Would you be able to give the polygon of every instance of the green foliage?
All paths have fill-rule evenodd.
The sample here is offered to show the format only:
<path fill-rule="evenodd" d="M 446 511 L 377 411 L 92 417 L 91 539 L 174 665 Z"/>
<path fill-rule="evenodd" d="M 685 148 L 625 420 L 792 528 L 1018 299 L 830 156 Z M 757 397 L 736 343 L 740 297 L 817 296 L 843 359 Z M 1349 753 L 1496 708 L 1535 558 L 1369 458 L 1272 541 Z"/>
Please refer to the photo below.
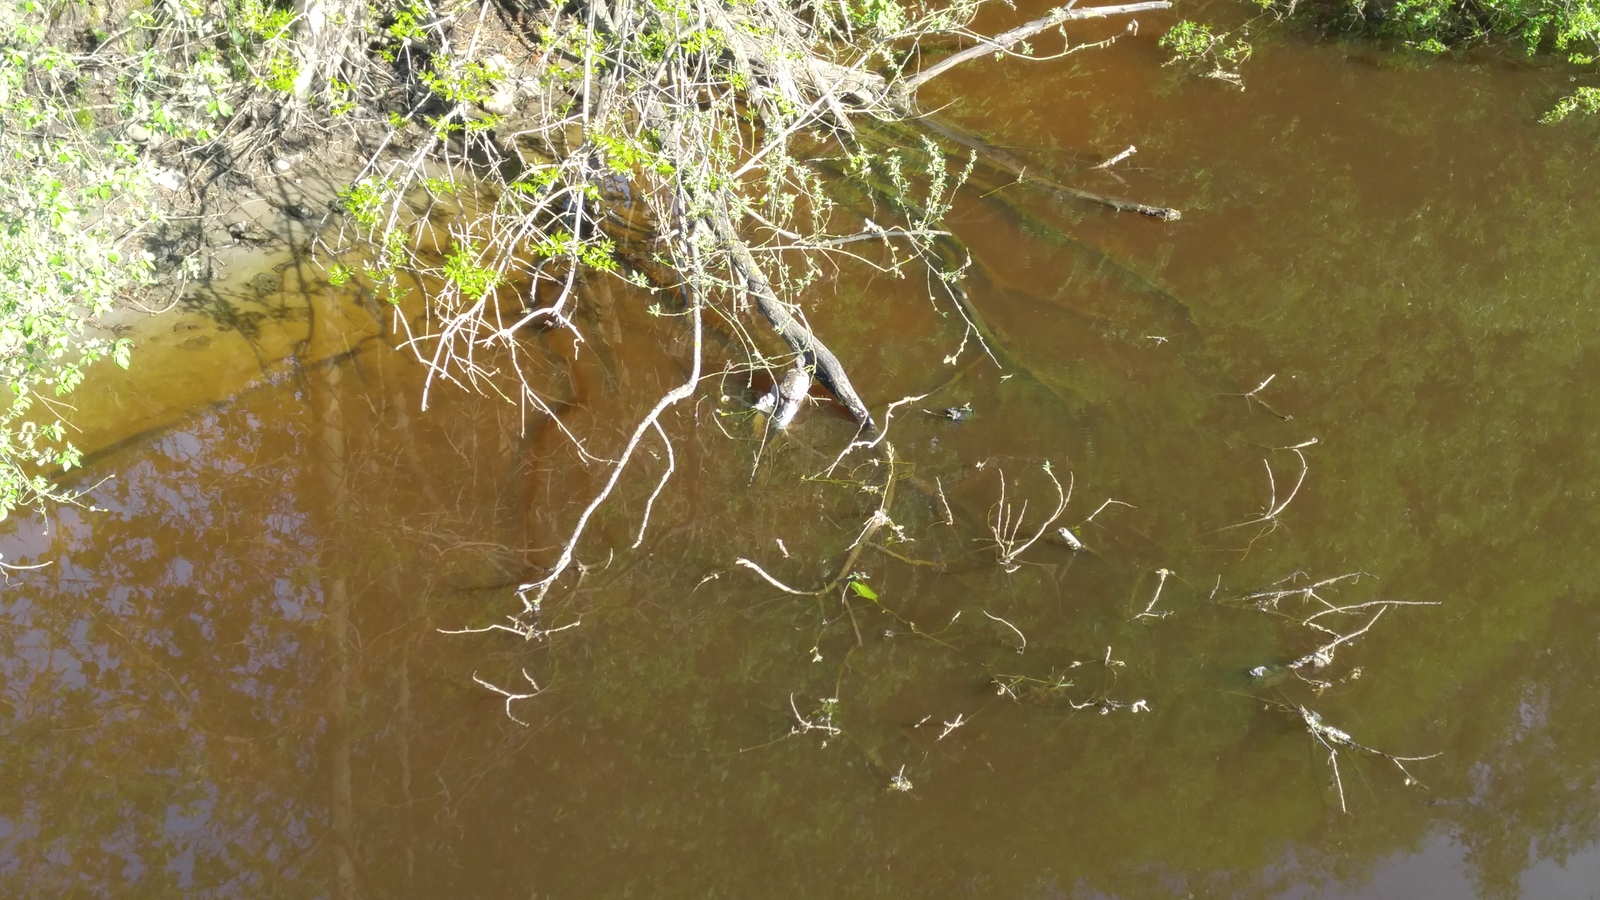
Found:
<path fill-rule="evenodd" d="M 848 582 L 851 589 L 857 596 L 872 602 L 879 602 L 879 596 L 873 589 L 869 587 L 860 580 L 853 579 Z"/>
<path fill-rule="evenodd" d="M 1584 86 L 1578 89 L 1574 94 L 1562 99 L 1556 106 L 1542 117 L 1541 121 L 1547 124 L 1555 124 L 1574 114 L 1592 115 L 1600 111 L 1600 88 Z"/>
<path fill-rule="evenodd" d="M 78 457 L 48 396 L 67 393 L 83 381 L 85 367 L 104 356 L 125 367 L 131 362 L 129 343 L 95 335 L 87 328 L 124 293 L 138 289 L 151 276 L 152 258 L 138 248 L 159 218 L 152 185 L 171 186 L 183 173 L 162 172 L 153 160 L 176 166 L 206 155 L 185 153 L 212 141 L 252 94 L 291 91 L 296 77 L 294 37 L 296 14 L 288 0 L 175 0 L 169 3 L 53 4 L 25 0 L 0 5 L 0 379 L 7 391 L 0 414 L 0 518 L 18 505 L 59 497 L 43 473 L 76 464 Z M 348 100 L 351 86 L 334 91 Z"/>
<path fill-rule="evenodd" d="M 896 0 L 853 0 L 848 5 L 850 20 L 858 27 L 874 29 L 885 34 L 894 34 L 905 28 L 909 21 L 905 11 Z"/>
<path fill-rule="evenodd" d="M 674 168 L 661 154 L 638 139 L 626 138 L 615 138 L 602 134 L 596 134 L 591 137 L 592 142 L 603 151 L 607 166 L 616 173 L 626 175 L 637 169 L 646 169 L 663 176 L 670 176 Z"/>
<path fill-rule="evenodd" d="M 568 232 L 561 230 L 552 233 L 535 242 L 530 242 L 529 251 L 547 258 L 575 258 L 583 265 L 602 272 L 613 273 L 618 270 L 614 243 L 608 239 L 593 239 L 579 242 Z"/>
<path fill-rule="evenodd" d="M 358 107 L 355 98 L 355 87 L 349 83 L 336 78 L 330 81 L 330 92 L 333 99 L 329 108 L 329 113 L 335 117 L 345 116 Z"/>
<path fill-rule="evenodd" d="M 129 249 L 130 239 L 152 219 L 145 204 L 154 170 L 129 146 L 99 130 L 94 115 L 85 111 L 77 62 L 47 41 L 46 12 L 32 2 L 0 6 L 0 241 L 0 379 L 7 391 L 0 413 L 0 519 L 19 506 L 61 496 L 43 474 L 51 468 L 72 468 L 80 459 L 49 396 L 67 394 L 82 382 L 86 367 L 107 355 L 124 368 L 131 362 L 127 342 L 87 334 L 88 322 L 110 310 L 118 294 L 147 280 L 151 257 Z M 122 98 L 129 108 L 153 111 L 146 95 L 132 92 Z M 159 119 L 178 129 L 190 120 L 182 111 L 168 110 Z M 202 85 L 210 73 L 201 69 Z"/>
<path fill-rule="evenodd" d="M 436 196 L 447 196 L 455 194 L 458 189 L 456 182 L 447 178 L 423 178 L 420 182 L 425 189 Z"/>
<path fill-rule="evenodd" d="M 397 10 L 385 30 L 386 37 L 402 45 L 410 43 L 422 43 L 426 41 L 426 32 L 422 24 L 428 20 L 428 11 L 426 5 L 419 3 L 411 3 Z"/>
<path fill-rule="evenodd" d="M 1514 38 L 1531 54 L 1545 48 L 1566 50 L 1577 47 L 1595 47 L 1600 41 L 1600 3 L 1595 0 L 1396 0 L 1390 4 L 1365 0 L 1345 0 L 1339 10 L 1344 21 L 1363 30 L 1420 44 L 1430 39 L 1447 45 L 1492 34 Z"/>
<path fill-rule="evenodd" d="M 359 224 L 365 228 L 373 228 L 378 224 L 380 212 L 393 196 L 395 185 L 389 180 L 372 176 L 357 182 L 339 192 L 338 196 L 341 206 Z"/>
<path fill-rule="evenodd" d="M 421 74 L 421 82 L 435 94 L 446 100 L 456 104 L 482 102 L 490 96 L 497 74 L 484 63 L 477 61 L 456 62 L 453 57 L 434 57 L 433 65 Z"/>
<path fill-rule="evenodd" d="M 1400 41 L 1425 52 L 1438 54 L 1461 44 L 1494 36 L 1516 42 L 1529 56 L 1542 52 L 1558 52 L 1574 65 L 1592 67 L 1600 57 L 1600 0 L 1339 0 L 1315 4 L 1278 0 L 1253 0 L 1279 15 L 1295 15 L 1315 19 L 1326 27 Z M 1581 88 L 1542 117 L 1545 123 L 1555 123 L 1573 114 L 1591 114 L 1600 110 L 1591 88 Z"/>
<path fill-rule="evenodd" d="M 241 67 L 255 84 L 274 92 L 285 94 L 292 92 L 298 72 L 292 45 L 293 31 L 296 15 L 288 5 L 280 5 L 267 0 L 226 0 L 223 8 L 232 48 Z"/>
<path fill-rule="evenodd" d="M 399 271 L 411 261 L 410 241 L 406 232 L 396 229 L 385 232 L 377 247 L 376 260 L 363 263 L 363 271 L 373 282 L 376 289 L 384 295 L 390 303 L 398 303 L 407 292 L 400 286 Z"/>
<path fill-rule="evenodd" d="M 458 289 L 462 295 L 474 300 L 481 299 L 496 288 L 501 281 L 501 275 L 493 269 L 482 265 L 479 261 L 482 255 L 480 248 L 470 244 L 456 245 L 446 257 L 443 272 L 447 281 Z"/>
<path fill-rule="evenodd" d="M 1216 32 L 1208 25 L 1190 20 L 1182 20 L 1159 39 L 1158 45 L 1170 53 L 1169 65 L 1182 64 L 1203 70 L 1205 76 L 1240 85 L 1239 67 L 1250 58 L 1252 48 L 1249 42 L 1230 31 Z"/>

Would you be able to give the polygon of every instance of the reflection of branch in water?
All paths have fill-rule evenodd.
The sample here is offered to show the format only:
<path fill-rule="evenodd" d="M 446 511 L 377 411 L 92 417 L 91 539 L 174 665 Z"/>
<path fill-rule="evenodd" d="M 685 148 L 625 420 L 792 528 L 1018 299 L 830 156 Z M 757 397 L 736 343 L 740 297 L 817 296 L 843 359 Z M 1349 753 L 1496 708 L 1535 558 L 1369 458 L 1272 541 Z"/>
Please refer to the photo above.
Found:
<path fill-rule="evenodd" d="M 351 672 L 350 625 L 352 606 L 342 543 L 337 536 L 351 531 L 345 521 L 350 515 L 347 435 L 340 397 L 343 366 L 335 364 L 304 374 L 315 383 L 309 391 L 313 413 L 320 427 L 316 434 L 313 463 L 320 477 L 334 527 L 323 543 L 327 555 L 321 562 L 328 574 L 322 581 L 331 665 L 327 692 L 330 781 L 330 823 L 333 834 L 331 846 L 335 875 L 335 897 L 348 900 L 359 895 L 353 856 L 355 851 L 349 694 Z"/>

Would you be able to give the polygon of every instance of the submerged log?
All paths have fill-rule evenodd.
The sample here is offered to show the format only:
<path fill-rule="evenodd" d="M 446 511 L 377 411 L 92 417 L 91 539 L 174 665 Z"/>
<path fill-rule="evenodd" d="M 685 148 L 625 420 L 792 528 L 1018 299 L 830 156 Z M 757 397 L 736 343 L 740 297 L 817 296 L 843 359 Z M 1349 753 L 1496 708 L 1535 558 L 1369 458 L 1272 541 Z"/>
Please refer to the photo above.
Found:
<path fill-rule="evenodd" d="M 803 364 L 817 379 L 851 414 L 861 428 L 867 431 L 875 430 L 875 423 L 865 403 L 856 392 L 843 366 L 833 352 L 803 323 L 791 311 L 789 305 L 780 300 L 744 242 L 738 236 L 729 218 L 720 211 L 704 214 L 702 221 L 709 226 L 729 258 L 731 266 L 744 288 L 754 299 L 756 308 L 790 349 L 800 355 Z"/>

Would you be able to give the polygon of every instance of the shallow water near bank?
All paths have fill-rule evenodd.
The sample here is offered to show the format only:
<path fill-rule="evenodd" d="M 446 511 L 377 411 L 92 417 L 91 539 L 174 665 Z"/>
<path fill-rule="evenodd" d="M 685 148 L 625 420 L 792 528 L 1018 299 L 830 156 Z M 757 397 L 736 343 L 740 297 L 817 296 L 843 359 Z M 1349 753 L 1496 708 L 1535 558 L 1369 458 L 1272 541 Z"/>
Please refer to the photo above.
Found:
<path fill-rule="evenodd" d="M 1600 730 L 1591 687 L 1600 676 L 1600 582 L 1587 553 L 1595 524 L 1600 314 L 1590 301 L 1600 237 L 1594 125 L 1537 126 L 1566 78 L 1498 58 L 1420 61 L 1284 34 L 1258 45 L 1245 92 L 1162 68 L 1152 20 L 1141 37 L 1043 66 L 992 63 L 950 75 L 948 118 L 1050 166 L 1070 184 L 1184 210 L 1177 224 L 1120 215 L 1020 185 L 968 190 L 950 221 L 976 257 L 970 288 L 1005 365 L 946 366 L 962 332 L 916 285 L 854 275 L 821 290 L 810 313 L 874 406 L 939 388 L 897 417 L 889 436 L 906 468 L 890 511 L 913 541 L 890 548 L 920 566 L 869 548 L 855 563 L 878 600 L 790 597 L 733 564 L 741 556 L 806 589 L 832 580 L 879 500 L 885 472 L 862 456 L 819 479 L 853 432 L 838 410 L 819 404 L 752 469 L 736 378 L 667 417 L 677 466 L 639 550 L 628 550 L 665 455 L 650 446 L 579 550 L 584 569 L 544 603 L 545 641 L 443 630 L 486 626 L 517 609 L 514 586 L 538 575 L 601 480 L 549 421 L 493 398 L 437 388 L 421 411 L 422 369 L 367 319 L 268 375 L 96 460 L 82 477 L 99 512 L 63 508 L 4 524 L 0 559 L 43 566 L 0 582 L 0 894 L 22 897 L 289 897 L 892 896 L 1583 897 L 1600 884 Z M 612 455 L 643 408 L 688 372 L 680 321 L 649 315 L 649 296 L 598 285 L 578 353 L 557 332 L 534 346 L 564 424 L 600 455 Z M 1246 673 L 1295 661 L 1324 642 L 1289 601 L 1273 616 L 1240 598 L 1298 574 L 1303 580 L 1364 573 L 1323 592 L 1334 603 L 1439 602 L 1389 610 L 1325 669 L 1265 685 Z M 1034 524 L 1055 498 L 1043 461 L 1075 491 L 1064 519 L 1088 549 L 1043 540 L 1007 575 L 985 541 L 1001 478 Z M 1295 708 L 1301 705 L 1369 747 L 1408 757 L 1414 785 L 1389 761 L 1344 748 L 1334 772 Z M 1109 173 L 1082 170 L 1132 143 L 1139 153 Z M 971 403 L 976 415 L 958 424 L 921 411 Z M 510 704 L 473 678 L 522 695 Z"/>

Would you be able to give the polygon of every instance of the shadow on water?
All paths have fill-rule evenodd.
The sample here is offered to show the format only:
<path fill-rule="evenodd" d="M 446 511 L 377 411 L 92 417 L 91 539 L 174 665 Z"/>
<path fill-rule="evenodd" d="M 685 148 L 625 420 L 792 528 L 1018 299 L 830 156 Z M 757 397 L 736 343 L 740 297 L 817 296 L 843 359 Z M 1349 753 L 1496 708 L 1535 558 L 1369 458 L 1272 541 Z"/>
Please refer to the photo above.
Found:
<path fill-rule="evenodd" d="M 851 426 L 818 406 L 752 470 L 739 385 L 668 416 L 678 467 L 640 551 L 626 551 L 665 458 L 648 452 L 579 550 L 583 571 L 541 609 L 546 641 L 439 632 L 491 624 L 515 608 L 511 588 L 540 571 L 601 478 L 550 424 L 495 400 L 440 390 L 422 413 L 418 366 L 343 305 L 250 320 L 207 306 L 221 333 L 285 348 L 285 365 L 105 453 L 83 477 L 95 506 L 8 521 L 0 545 L 8 572 L 0 602 L 0 894 L 19 897 L 1116 896 L 1582 896 L 1600 881 L 1600 720 L 1591 713 L 1600 607 L 1592 565 L 1600 410 L 1584 386 L 1600 376 L 1588 290 L 1599 240 L 1591 133 L 1533 126 L 1547 76 L 1471 60 L 1386 71 L 1288 35 L 1259 48 L 1247 93 L 1180 79 L 1143 37 L 1039 75 L 1007 64 L 974 71 L 989 106 L 948 111 L 1022 146 L 1141 150 L 1117 191 L 1184 209 L 1181 224 L 1136 220 L 1024 191 L 964 195 L 951 221 L 978 261 L 967 288 L 1012 364 L 945 365 L 962 332 L 911 283 L 845 279 L 814 310 L 874 405 L 942 386 L 925 407 L 973 407 L 961 423 L 909 408 L 890 432 L 900 465 L 889 515 L 911 541 L 862 549 L 852 564 L 871 591 L 795 598 L 733 565 L 741 555 L 806 589 L 833 579 L 880 500 L 889 471 L 858 456 L 821 478 Z M 649 314 L 649 297 L 610 287 L 592 294 L 584 326 L 600 353 L 541 337 L 565 425 L 600 449 L 617 446 L 640 401 L 680 382 L 688 368 L 675 322 Z M 1442 607 L 1395 608 L 1315 676 L 1337 684 L 1252 683 L 1251 667 L 1287 664 L 1319 646 L 1319 635 L 1239 600 L 1281 578 L 1367 576 L 1326 593 L 1334 601 L 1440 600 Z M 1053 499 L 1044 460 L 1076 489 L 1064 519 L 1086 550 L 1045 539 L 1004 574 L 988 533 L 1001 482 L 1034 524 Z M 1302 703 L 1367 746 L 1420 757 L 1413 787 L 1385 760 L 1342 752 L 1343 815 L 1325 752 L 1285 707 Z M 1279 516 L 1262 517 L 1297 481 L 1295 446 L 1311 439 L 1305 484 Z"/>

